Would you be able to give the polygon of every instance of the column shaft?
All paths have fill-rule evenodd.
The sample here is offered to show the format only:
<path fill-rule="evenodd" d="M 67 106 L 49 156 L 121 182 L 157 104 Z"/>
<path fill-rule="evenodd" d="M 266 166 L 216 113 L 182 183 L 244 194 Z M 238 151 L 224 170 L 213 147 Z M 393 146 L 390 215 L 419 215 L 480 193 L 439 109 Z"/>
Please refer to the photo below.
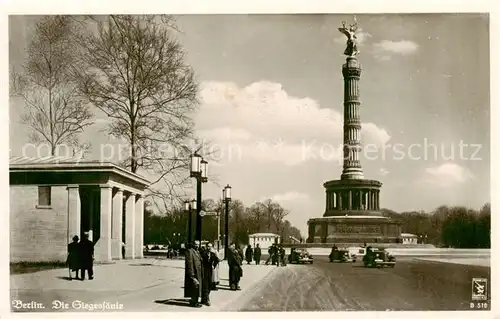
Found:
<path fill-rule="evenodd" d="M 353 198 L 352 194 L 352 190 L 347 191 L 349 192 L 348 208 L 350 211 L 352 208 L 352 198 Z"/>
<path fill-rule="evenodd" d="M 125 258 L 130 259 L 135 259 L 135 226 L 136 220 L 135 207 L 135 194 L 129 194 L 126 201 L 125 208 L 126 210 L 125 215 L 125 223 L 126 223 L 125 227 L 126 247 Z"/>
<path fill-rule="evenodd" d="M 122 236 L 123 220 L 123 190 L 118 189 L 115 193 L 113 197 L 113 208 L 112 213 L 113 217 L 112 228 L 112 258 L 117 259 L 122 259 L 122 255 L 121 250 L 123 240 Z"/>
<path fill-rule="evenodd" d="M 143 254 L 144 222 L 144 200 L 143 196 L 139 195 L 136 199 L 135 206 L 135 212 L 136 216 L 135 225 L 135 258 L 143 258 Z"/>
<path fill-rule="evenodd" d="M 111 241 L 112 236 L 111 232 L 112 224 L 112 187 L 108 185 L 100 185 L 100 235 L 97 243 L 95 249 L 95 260 L 103 262 L 109 262 L 112 260 L 111 247 Z"/>
<path fill-rule="evenodd" d="M 67 241 L 68 243 L 72 242 L 72 238 L 76 235 L 81 238 L 80 230 L 81 226 L 81 204 L 79 192 L 79 185 L 68 185 L 67 189 L 68 193 L 68 228 Z"/>

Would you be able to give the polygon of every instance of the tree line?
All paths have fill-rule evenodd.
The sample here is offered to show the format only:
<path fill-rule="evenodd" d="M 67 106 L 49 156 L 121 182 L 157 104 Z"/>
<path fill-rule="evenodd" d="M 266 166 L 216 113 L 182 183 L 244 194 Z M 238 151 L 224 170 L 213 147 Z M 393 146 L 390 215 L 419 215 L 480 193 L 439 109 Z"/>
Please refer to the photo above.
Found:
<path fill-rule="evenodd" d="M 258 232 L 274 233 L 280 235 L 284 242 L 291 242 L 290 236 L 299 240 L 303 239 L 299 230 L 284 218 L 290 213 L 279 204 L 268 199 L 247 207 L 240 200 L 232 200 L 229 204 L 229 242 L 236 242 L 240 244 L 249 244 L 249 235 Z M 188 237 L 188 214 L 181 205 L 175 206 L 164 214 L 154 214 L 151 203 L 147 202 L 145 211 L 144 228 L 144 243 L 149 244 L 165 244 L 176 245 L 186 242 Z M 225 203 L 221 200 L 206 199 L 202 203 L 202 211 L 220 213 L 220 231 L 222 244 L 224 239 L 225 211 Z M 217 241 L 217 216 L 203 216 L 202 240 Z M 194 239 L 196 213 L 192 211 L 192 233 Z"/>
<path fill-rule="evenodd" d="M 466 248 L 490 248 L 491 222 L 490 204 L 486 203 L 481 209 L 476 210 L 460 206 L 441 206 L 431 212 L 417 211 L 398 213 L 388 209 L 382 209 L 382 215 L 401 222 L 402 232 L 417 235 L 419 243 L 426 243 L 441 247 Z"/>

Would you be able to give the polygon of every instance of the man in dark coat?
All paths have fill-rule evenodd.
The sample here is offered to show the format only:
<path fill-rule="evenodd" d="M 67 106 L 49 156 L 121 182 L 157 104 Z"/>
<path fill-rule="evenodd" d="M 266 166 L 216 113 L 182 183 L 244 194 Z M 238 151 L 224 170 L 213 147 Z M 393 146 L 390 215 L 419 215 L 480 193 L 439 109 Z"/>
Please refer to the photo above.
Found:
<path fill-rule="evenodd" d="M 76 234 L 73 238 L 73 239 L 72 243 L 68 244 L 68 250 L 67 263 L 69 270 L 69 280 L 72 280 L 72 272 L 75 271 L 75 279 L 79 280 L 79 278 L 78 273 L 81 267 L 80 264 L 80 257 L 78 241 L 79 241 L 79 238 Z"/>
<path fill-rule="evenodd" d="M 79 249 L 81 273 L 81 280 L 85 280 L 85 271 L 88 271 L 89 280 L 93 280 L 94 276 L 93 272 L 94 250 L 94 243 L 89 240 L 89 233 L 84 233 L 84 237 L 79 243 Z"/>
<path fill-rule="evenodd" d="M 272 245 L 268 247 L 268 257 L 265 263 L 267 266 L 271 260 L 272 261 L 274 250 L 274 244 L 272 244 Z"/>
<path fill-rule="evenodd" d="M 188 248 L 185 254 L 185 297 L 190 297 L 190 306 L 199 308 L 201 306 L 199 302 L 199 298 L 201 294 L 203 276 L 202 269 L 202 260 L 199 252 L 197 248 L 196 249 L 197 243 L 193 244 L 188 244 Z"/>
<path fill-rule="evenodd" d="M 259 245 L 260 244 L 257 244 L 254 250 L 254 259 L 256 263 L 256 265 L 259 265 L 260 264 L 261 254 L 261 249 Z"/>
<path fill-rule="evenodd" d="M 229 274 L 230 290 L 241 290 L 239 283 L 240 279 L 242 276 L 242 257 L 236 248 L 236 246 L 234 243 L 230 245 L 228 257 Z"/>
<path fill-rule="evenodd" d="M 202 268 L 203 275 L 202 282 L 202 294 L 201 303 L 207 306 L 210 306 L 210 293 L 213 287 L 213 272 L 219 261 L 216 253 L 212 245 L 209 242 L 206 246 L 201 248 Z"/>
<path fill-rule="evenodd" d="M 245 259 L 247 262 L 247 264 L 250 264 L 252 262 L 253 258 L 253 251 L 251 245 L 248 245 L 245 251 Z"/>

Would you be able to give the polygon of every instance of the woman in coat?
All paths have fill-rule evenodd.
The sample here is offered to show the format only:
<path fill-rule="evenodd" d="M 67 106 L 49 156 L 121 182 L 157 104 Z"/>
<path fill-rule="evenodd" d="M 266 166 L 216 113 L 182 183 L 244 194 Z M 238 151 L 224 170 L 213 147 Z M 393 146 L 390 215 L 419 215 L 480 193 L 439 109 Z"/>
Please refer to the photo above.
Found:
<path fill-rule="evenodd" d="M 214 260 L 216 260 L 214 267 L 212 275 L 212 290 L 218 290 L 217 286 L 218 286 L 220 282 L 219 273 L 219 266 L 221 258 L 218 251 L 214 249 L 213 248 L 212 252 L 214 255 Z"/>
<path fill-rule="evenodd" d="M 253 251 L 251 247 L 251 245 L 248 245 L 245 252 L 245 259 L 247 262 L 247 264 L 250 264 L 252 262 L 253 256 Z"/>
<path fill-rule="evenodd" d="M 68 253 L 67 260 L 66 262 L 69 269 L 69 280 L 72 280 L 72 273 L 74 270 L 75 274 L 75 279 L 79 279 L 78 272 L 78 271 L 81 267 L 81 262 L 80 258 L 78 240 L 79 242 L 79 237 L 75 235 L 73 238 L 73 242 L 69 244 L 68 245 Z"/>

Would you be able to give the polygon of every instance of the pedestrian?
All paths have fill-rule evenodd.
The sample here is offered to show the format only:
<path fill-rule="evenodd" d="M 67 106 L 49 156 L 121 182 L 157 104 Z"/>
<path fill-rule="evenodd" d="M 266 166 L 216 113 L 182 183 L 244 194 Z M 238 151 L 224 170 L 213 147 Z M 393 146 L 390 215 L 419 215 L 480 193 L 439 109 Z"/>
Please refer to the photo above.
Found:
<path fill-rule="evenodd" d="M 252 262 L 253 258 L 253 251 L 251 245 L 248 245 L 245 252 L 245 259 L 247 262 L 247 264 L 250 264 Z"/>
<path fill-rule="evenodd" d="M 122 259 L 125 259 L 125 243 L 123 242 L 121 242 L 121 247 Z M 147 245 L 146 247 L 148 247 Z"/>
<path fill-rule="evenodd" d="M 94 243 L 89 240 L 89 234 L 90 233 L 86 232 L 83 239 L 79 243 L 79 254 L 80 258 L 81 276 L 81 280 L 85 280 L 85 272 L 88 271 L 89 281 L 94 279 L 93 267 L 94 255 Z"/>
<path fill-rule="evenodd" d="M 259 265 L 260 264 L 261 254 L 261 249 L 259 245 L 260 244 L 257 244 L 254 250 L 254 259 L 256 263 L 256 265 Z"/>
<path fill-rule="evenodd" d="M 280 262 L 282 266 L 286 266 L 286 262 L 285 257 L 286 253 L 284 248 L 282 247 L 284 246 L 280 246 L 279 255 L 280 253 Z"/>
<path fill-rule="evenodd" d="M 242 260 L 243 260 L 241 255 L 236 248 L 236 245 L 233 243 L 230 245 L 228 257 L 229 275 L 230 290 L 241 290 L 239 283 L 241 278 L 243 274 L 242 269 Z"/>
<path fill-rule="evenodd" d="M 212 275 L 212 290 L 218 290 L 217 286 L 218 286 L 220 282 L 219 273 L 219 267 L 221 258 L 219 253 L 217 250 L 213 249 L 213 253 L 215 256 L 216 261 L 214 267 Z"/>
<path fill-rule="evenodd" d="M 76 234 L 72 239 L 72 243 L 68 244 L 68 250 L 67 263 L 69 270 L 69 280 L 72 280 L 72 273 L 74 270 L 75 274 L 75 279 L 79 280 L 80 279 L 78 275 L 81 266 L 80 265 L 80 261 L 79 246 L 78 241 L 79 243 L 79 238 Z"/>
<path fill-rule="evenodd" d="M 197 242 L 193 243 L 188 243 L 187 247 L 187 251 L 185 253 L 185 297 L 190 297 L 190 306 L 198 308 L 202 306 L 199 302 L 199 298 L 201 295 L 203 273 L 202 272 L 202 260 L 199 252 L 197 248 Z"/>
<path fill-rule="evenodd" d="M 201 303 L 207 306 L 210 306 L 210 293 L 213 287 L 213 272 L 214 268 L 219 262 L 217 255 L 211 243 L 207 243 L 206 246 L 201 248 L 202 268 L 203 275 L 202 282 L 202 294 Z"/>
<path fill-rule="evenodd" d="M 272 265 L 276 265 L 279 266 L 279 260 L 278 255 L 279 251 L 278 250 L 278 246 L 275 244 L 273 244 L 272 253 Z"/>
<path fill-rule="evenodd" d="M 273 256 L 274 244 L 272 244 L 272 245 L 268 247 L 268 257 L 265 263 L 267 265 L 268 265 L 270 261 L 271 261 Z"/>

